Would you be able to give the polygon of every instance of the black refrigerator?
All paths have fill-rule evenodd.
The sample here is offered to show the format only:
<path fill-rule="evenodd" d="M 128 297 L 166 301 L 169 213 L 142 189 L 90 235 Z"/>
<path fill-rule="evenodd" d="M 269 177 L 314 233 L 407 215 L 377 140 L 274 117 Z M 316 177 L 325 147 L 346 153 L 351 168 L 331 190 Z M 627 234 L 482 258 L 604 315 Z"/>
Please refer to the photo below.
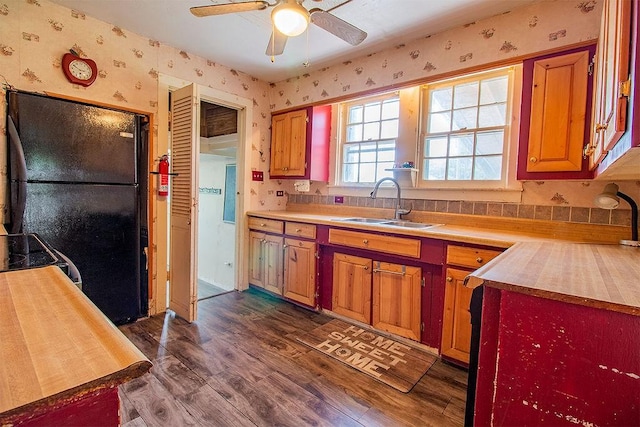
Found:
<path fill-rule="evenodd" d="M 10 233 L 36 233 L 54 248 L 73 261 L 81 275 L 83 291 L 104 314 L 116 324 L 129 322 L 147 314 L 147 276 L 144 250 L 147 245 L 147 229 L 141 218 L 146 218 L 146 164 L 148 128 L 145 116 L 29 93 L 9 92 L 7 126 L 10 209 L 6 226 Z"/>

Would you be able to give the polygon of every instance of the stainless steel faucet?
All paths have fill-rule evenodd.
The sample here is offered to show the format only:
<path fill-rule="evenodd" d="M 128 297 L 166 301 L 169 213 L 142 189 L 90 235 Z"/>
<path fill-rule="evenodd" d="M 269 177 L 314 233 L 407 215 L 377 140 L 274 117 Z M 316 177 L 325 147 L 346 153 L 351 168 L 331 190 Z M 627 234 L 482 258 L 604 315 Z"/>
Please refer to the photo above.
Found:
<path fill-rule="evenodd" d="M 377 181 L 372 192 L 371 191 L 370 197 L 375 200 L 377 192 L 381 183 L 385 181 L 391 181 L 395 185 L 397 192 L 396 197 L 396 201 L 394 215 L 394 220 L 402 220 L 401 215 L 405 215 L 411 212 L 411 209 L 403 209 L 401 206 L 401 189 L 399 183 L 394 179 L 389 177 L 385 177 Z"/>

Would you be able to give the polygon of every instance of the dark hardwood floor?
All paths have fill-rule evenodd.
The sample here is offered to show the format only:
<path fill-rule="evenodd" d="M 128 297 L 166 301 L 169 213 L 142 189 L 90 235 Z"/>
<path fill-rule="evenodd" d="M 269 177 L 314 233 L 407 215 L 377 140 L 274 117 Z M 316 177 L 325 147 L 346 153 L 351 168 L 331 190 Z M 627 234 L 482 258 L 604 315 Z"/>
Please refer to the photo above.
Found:
<path fill-rule="evenodd" d="M 409 393 L 402 393 L 296 341 L 297 336 L 331 320 L 329 316 L 309 311 L 254 290 L 233 292 L 198 302 L 198 321 L 190 324 L 170 314 L 155 316 L 119 328 L 154 364 L 151 372 L 120 387 L 122 425 L 127 426 L 307 426 L 459 426 L 463 424 L 467 372 L 438 360 Z"/>

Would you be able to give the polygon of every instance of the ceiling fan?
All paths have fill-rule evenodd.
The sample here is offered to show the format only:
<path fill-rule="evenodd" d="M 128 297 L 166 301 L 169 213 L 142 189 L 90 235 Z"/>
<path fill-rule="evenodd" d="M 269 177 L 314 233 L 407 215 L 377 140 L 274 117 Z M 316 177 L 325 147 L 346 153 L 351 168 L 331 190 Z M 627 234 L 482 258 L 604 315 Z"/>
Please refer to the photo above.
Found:
<path fill-rule="evenodd" d="M 310 22 L 354 46 L 358 45 L 367 37 L 367 33 L 362 30 L 330 13 L 333 10 L 351 1 L 348 0 L 328 10 L 313 8 L 309 10 L 302 6 L 303 0 L 277 0 L 274 4 L 266 1 L 246 1 L 194 7 L 190 8 L 191 13 L 197 17 L 202 17 L 266 9 L 268 7 L 274 7 L 271 16 L 273 28 L 270 40 L 265 53 L 272 57 L 283 53 L 288 37 L 293 37 L 303 33 Z"/>

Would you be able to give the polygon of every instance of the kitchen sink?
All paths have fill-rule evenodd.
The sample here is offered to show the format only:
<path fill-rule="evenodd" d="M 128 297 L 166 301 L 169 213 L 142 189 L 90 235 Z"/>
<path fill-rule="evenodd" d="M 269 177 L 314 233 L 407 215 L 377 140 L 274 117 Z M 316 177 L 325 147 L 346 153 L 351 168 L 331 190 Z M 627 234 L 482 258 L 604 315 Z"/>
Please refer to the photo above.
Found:
<path fill-rule="evenodd" d="M 383 225 L 394 226 L 398 227 L 411 228 L 425 228 L 433 226 L 434 224 L 419 223 L 415 222 L 407 221 L 387 221 L 389 222 L 384 222 Z"/>
<path fill-rule="evenodd" d="M 337 221 L 357 222 L 364 223 L 372 223 L 377 224 L 386 223 L 390 221 L 391 220 L 386 219 L 372 218 L 366 218 L 357 217 L 353 218 L 348 218 L 334 219 Z"/>
<path fill-rule="evenodd" d="M 427 228 L 432 226 L 435 224 L 429 224 L 413 222 L 409 221 L 397 220 L 375 218 L 353 217 L 355 218 L 348 218 L 332 219 L 336 221 L 355 222 L 360 223 L 379 224 L 378 225 L 399 227 L 408 228 Z"/>

